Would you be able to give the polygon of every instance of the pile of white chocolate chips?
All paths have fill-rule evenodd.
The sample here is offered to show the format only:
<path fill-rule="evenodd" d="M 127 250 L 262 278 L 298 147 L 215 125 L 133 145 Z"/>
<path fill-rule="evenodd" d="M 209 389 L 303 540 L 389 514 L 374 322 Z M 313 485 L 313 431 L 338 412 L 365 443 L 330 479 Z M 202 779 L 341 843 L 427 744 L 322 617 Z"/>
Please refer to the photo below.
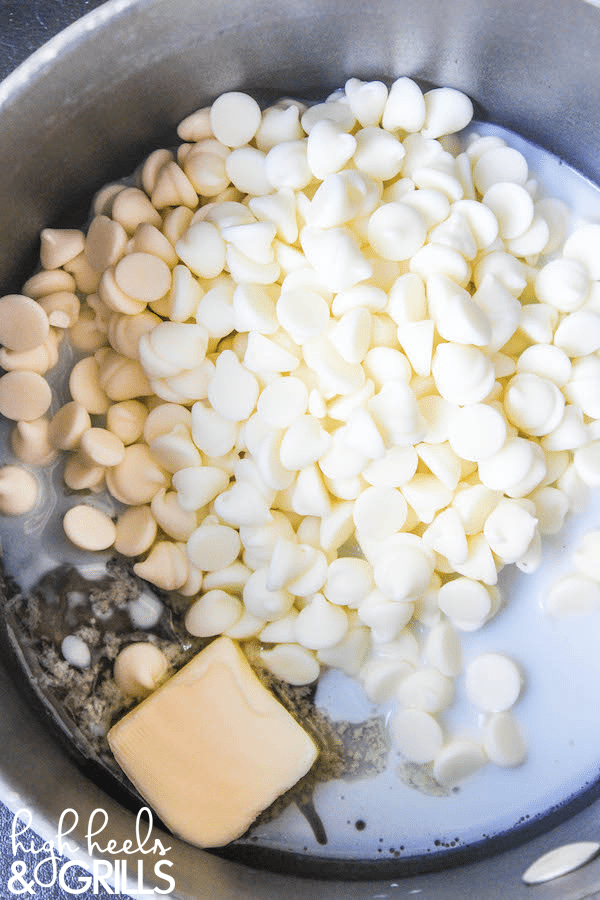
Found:
<path fill-rule="evenodd" d="M 115 551 L 135 559 L 134 571 L 153 585 L 191 598 L 184 624 L 193 636 L 259 640 L 263 665 L 293 685 L 313 683 L 326 666 L 358 678 L 372 702 L 391 702 L 390 741 L 410 762 L 431 763 L 438 782 L 452 786 L 490 760 L 503 767 L 525 759 L 526 744 L 511 710 L 522 692 L 521 667 L 503 651 L 463 658 L 464 636 L 495 617 L 502 605 L 496 577 L 506 563 L 533 572 L 541 561 L 540 535 L 556 533 L 600 475 L 600 225 L 581 221 L 568 233 L 569 211 L 561 201 L 543 197 L 523 155 L 497 137 L 472 135 L 463 145 L 453 134 L 468 126 L 473 114 L 471 100 L 454 89 L 423 90 L 404 76 L 390 86 L 351 79 L 324 102 L 311 106 L 285 99 L 264 110 L 246 93 L 228 92 L 180 123 L 178 151 L 159 149 L 150 154 L 132 182 L 110 184 L 97 195 L 88 231 L 45 229 L 41 237 L 41 268 L 17 294 L 0 298 L 0 413 L 15 421 L 11 445 L 20 463 L 0 470 L 0 501 L 4 514 L 25 514 L 38 497 L 35 470 L 65 451 L 64 481 L 70 490 L 83 492 L 63 519 L 65 532 L 77 547 Z M 598 541 L 591 537 L 577 555 L 577 571 L 550 591 L 546 607 L 556 616 L 600 609 Z M 119 658 L 114 677 L 124 690 L 141 697 L 165 676 L 166 662 L 150 642 Z M 453 703 L 456 677 L 463 674 L 466 697 L 482 715 L 479 735 L 447 734 L 442 712 Z M 58 409 L 44 375 L 56 365 L 63 335 L 77 352 L 69 379 L 71 400 Z M 115 521 L 93 504 L 104 488 L 123 506 Z M 72 646 L 72 662 L 84 666 L 89 656 Z"/>

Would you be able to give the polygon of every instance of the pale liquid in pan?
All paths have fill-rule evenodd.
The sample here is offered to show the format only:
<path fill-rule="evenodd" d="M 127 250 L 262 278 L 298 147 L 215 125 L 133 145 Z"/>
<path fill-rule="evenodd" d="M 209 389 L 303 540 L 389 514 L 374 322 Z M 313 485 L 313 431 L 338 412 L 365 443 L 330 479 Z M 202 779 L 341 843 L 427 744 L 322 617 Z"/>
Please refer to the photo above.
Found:
<path fill-rule="evenodd" d="M 513 712 L 530 748 L 526 762 L 516 769 L 502 769 L 490 764 L 447 796 L 433 796 L 407 786 L 396 773 L 402 761 L 392 750 L 386 771 L 373 778 L 329 782 L 316 787 L 313 802 L 327 834 L 327 844 L 318 844 L 308 819 L 292 804 L 279 818 L 251 830 L 251 845 L 327 857 L 373 860 L 444 852 L 444 845 L 463 846 L 506 831 L 559 805 L 597 779 L 600 768 L 600 715 L 597 696 L 600 681 L 599 616 L 554 621 L 543 612 L 540 602 L 557 577 L 571 570 L 570 556 L 582 533 L 600 526 L 600 492 L 596 492 L 587 511 L 569 517 L 561 534 L 544 539 L 543 564 L 534 575 L 524 575 L 511 565 L 499 577 L 505 603 L 498 616 L 478 631 L 462 635 L 465 662 L 483 651 L 506 651 L 522 666 L 526 686 Z M 3 562 L 25 590 L 58 561 L 83 565 L 86 574 L 98 575 L 100 555 L 92 561 L 67 543 L 58 524 L 73 500 L 62 495 L 57 471 L 45 480 L 43 503 L 25 522 L 25 536 L 22 518 L 2 521 Z M 527 142 L 488 124 L 469 128 L 481 134 L 498 134 L 527 157 L 532 174 L 540 179 L 544 195 L 560 198 L 579 216 L 600 221 L 600 190 L 567 166 Z M 331 670 L 319 682 L 317 701 L 333 719 L 360 722 L 374 715 L 389 715 L 391 707 L 374 708 L 357 682 Z M 450 734 L 478 737 L 479 714 L 465 701 L 463 677 L 456 679 L 457 699 L 442 719 Z M 10 461 L 7 422 L 0 425 L 1 456 Z M 102 497 L 99 503 L 111 514 L 116 507 L 110 497 Z"/>

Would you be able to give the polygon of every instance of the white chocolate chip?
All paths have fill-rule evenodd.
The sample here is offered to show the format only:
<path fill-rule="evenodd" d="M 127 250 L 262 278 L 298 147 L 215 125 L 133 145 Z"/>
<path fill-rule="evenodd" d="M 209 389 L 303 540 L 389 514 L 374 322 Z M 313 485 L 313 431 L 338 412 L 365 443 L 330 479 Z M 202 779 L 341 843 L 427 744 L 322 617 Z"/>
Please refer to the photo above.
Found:
<path fill-rule="evenodd" d="M 433 564 L 428 550 L 420 539 L 412 535 L 397 534 L 383 541 L 374 566 L 374 579 L 376 585 L 386 597 L 397 602 L 415 599 L 426 590 L 433 573 Z"/>
<path fill-rule="evenodd" d="M 378 255 L 386 259 L 399 261 L 410 259 L 423 246 L 426 236 L 426 226 L 423 217 L 418 211 L 403 203 L 397 202 L 382 205 L 370 216 L 368 230 L 369 243 Z"/>
<path fill-rule="evenodd" d="M 401 658 L 376 658 L 368 660 L 361 668 L 359 675 L 362 684 L 367 695 L 372 702 L 381 703 L 392 699 L 403 679 L 414 672 L 414 665 L 408 660 Z"/>
<path fill-rule="evenodd" d="M 101 415 L 106 413 L 110 405 L 109 400 L 101 384 L 98 364 L 93 356 L 87 356 L 76 363 L 71 372 L 69 379 L 69 389 L 74 400 L 90 414 Z"/>
<path fill-rule="evenodd" d="M 30 422 L 20 421 L 16 423 L 11 433 L 10 439 L 12 450 L 20 461 L 32 466 L 46 466 L 53 461 L 56 456 L 56 450 L 49 438 L 49 421 L 45 416 Z"/>
<path fill-rule="evenodd" d="M 554 334 L 554 343 L 570 357 L 583 357 L 596 352 L 600 347 L 600 316 L 593 312 L 581 309 L 567 315 L 559 324 Z"/>
<path fill-rule="evenodd" d="M 238 556 L 240 549 L 240 539 L 237 531 L 227 525 L 211 524 L 203 524 L 192 533 L 187 542 L 187 553 L 191 562 L 199 569 L 210 572 L 224 568 L 232 564 Z"/>
<path fill-rule="evenodd" d="M 305 685 L 313 683 L 318 678 L 320 671 L 320 665 L 312 652 L 298 644 L 281 642 L 274 648 L 261 651 L 260 658 L 268 670 L 277 677 L 293 685 Z"/>
<path fill-rule="evenodd" d="M 475 163 L 473 171 L 475 185 L 483 196 L 493 184 L 500 183 L 513 183 L 517 185 L 524 185 L 528 176 L 528 168 L 526 160 L 520 152 L 509 147 L 503 146 L 490 149 L 483 153 Z"/>
<path fill-rule="evenodd" d="M 556 618 L 566 618 L 591 615 L 600 610 L 600 584 L 585 575 L 574 574 L 564 576 L 556 581 L 543 600 L 544 609 L 552 616 Z"/>
<path fill-rule="evenodd" d="M 454 697 L 454 688 L 452 680 L 434 668 L 424 667 L 410 674 L 400 683 L 397 693 L 398 698 L 404 707 L 418 709 L 430 713 L 439 712 L 450 705 Z"/>
<path fill-rule="evenodd" d="M 482 403 L 477 403 L 469 406 L 459 407 L 454 410 L 450 420 L 448 439 L 452 448 L 458 456 L 464 459 L 476 462 L 494 455 L 500 450 L 504 444 L 507 434 L 507 424 L 504 415 L 495 407 Z"/>
<path fill-rule="evenodd" d="M 431 628 L 424 645 L 424 655 L 428 663 L 433 666 L 443 674 L 449 677 L 456 677 L 462 670 L 462 652 L 459 634 L 449 623 L 441 622 Z"/>
<path fill-rule="evenodd" d="M 148 447 L 143 444 L 133 444 L 125 448 L 123 460 L 110 470 L 107 476 L 107 485 L 113 496 L 129 505 L 140 505 L 150 502 L 156 492 L 161 488 L 166 486 L 167 480 L 166 472 L 156 464 Z"/>
<path fill-rule="evenodd" d="M 140 402 L 133 399 L 112 404 L 107 412 L 106 419 L 107 429 L 120 439 L 125 446 L 137 442 L 142 435 L 148 414 L 146 407 Z"/>
<path fill-rule="evenodd" d="M 485 192 L 482 202 L 492 210 L 498 222 L 500 237 L 506 240 L 514 239 L 523 235 L 532 224 L 534 212 L 533 200 L 527 190 L 519 184 L 507 182 L 495 182 Z"/>
<path fill-rule="evenodd" d="M 341 557 L 329 564 L 327 575 L 327 580 L 322 591 L 327 600 L 335 605 L 346 606 L 353 608 L 357 608 L 365 597 L 371 592 L 374 587 L 373 575 L 371 567 L 365 560 L 352 557 Z"/>
<path fill-rule="evenodd" d="M 147 558 L 141 562 L 134 563 L 133 570 L 135 574 L 160 588 L 168 591 L 177 590 L 185 584 L 189 575 L 187 560 L 184 550 L 177 544 L 164 540 L 160 540 L 153 545 Z"/>
<path fill-rule="evenodd" d="M 474 630 L 482 626 L 492 613 L 492 600 L 488 588 L 476 580 L 462 576 L 446 583 L 440 588 L 438 601 L 440 609 L 446 614 L 456 627 L 462 630 Z"/>
<path fill-rule="evenodd" d="M 168 662 L 163 652 L 151 642 L 137 642 L 127 646 L 121 650 L 115 660 L 113 671 L 115 681 L 119 689 L 128 696 L 136 698 L 142 698 L 147 696 L 155 690 L 166 678 L 168 669 Z"/>
<path fill-rule="evenodd" d="M 589 841 L 570 843 L 556 848 L 544 854 L 528 867 L 522 877 L 526 884 L 538 884 L 554 880 L 575 870 L 596 856 L 600 848 L 600 843 Z"/>
<path fill-rule="evenodd" d="M 379 81 L 363 82 L 356 78 L 350 78 L 345 85 L 345 94 L 352 112 L 363 127 L 379 125 L 388 95 L 388 90 L 385 84 Z"/>
<path fill-rule="evenodd" d="M 189 607 L 185 617 L 185 627 L 190 634 L 200 637 L 208 637 L 223 633 L 235 625 L 242 615 L 242 604 L 238 598 L 222 590 L 214 589 L 206 592 Z"/>
<path fill-rule="evenodd" d="M 41 233 L 40 260 L 44 269 L 57 269 L 69 262 L 76 257 L 83 251 L 85 241 L 84 234 L 76 229 L 60 229 L 44 228 Z"/>
<path fill-rule="evenodd" d="M 135 300 L 147 303 L 157 300 L 165 295 L 169 291 L 171 284 L 171 274 L 169 268 L 163 260 L 153 254 L 141 252 L 135 252 L 126 255 L 117 262 L 114 272 L 115 280 L 120 289 Z"/>
<path fill-rule="evenodd" d="M 111 518 L 99 509 L 85 504 L 81 504 L 70 508 L 65 515 L 63 521 L 64 531 L 73 544 L 83 549 L 92 551 L 105 550 L 113 545 L 116 537 L 116 528 Z"/>
<path fill-rule="evenodd" d="M 180 258 L 194 274 L 206 278 L 213 278 L 218 276 L 222 271 L 225 264 L 225 243 L 217 227 L 209 222 L 199 222 L 190 226 L 184 234 L 176 243 L 175 248 Z"/>
<path fill-rule="evenodd" d="M 7 418 L 17 421 L 32 421 L 44 415 L 50 406 L 52 395 L 50 387 L 43 377 L 35 372 L 24 370 L 14 370 L 6 373 L 0 379 L 0 413 Z"/>
<path fill-rule="evenodd" d="M 512 767 L 520 765 L 524 762 L 527 754 L 527 747 L 515 720 L 510 712 L 496 712 L 491 715 L 485 724 L 483 732 L 483 745 L 486 753 L 491 762 L 503 767 Z"/>
<path fill-rule="evenodd" d="M 536 517 L 520 501 L 507 498 L 502 498 L 494 509 L 486 519 L 483 530 L 484 535 L 494 553 L 505 563 L 516 562 L 526 551 L 534 536 L 538 521 Z"/>
<path fill-rule="evenodd" d="M 133 506 L 126 509 L 118 516 L 116 524 L 116 534 L 114 546 L 117 551 L 125 556 L 132 557 L 139 556 L 148 551 L 154 543 L 157 533 L 157 524 L 149 506 Z"/>
<path fill-rule="evenodd" d="M 600 225 L 594 223 L 584 225 L 575 230 L 567 239 L 562 252 L 566 258 L 574 260 L 582 264 L 588 272 L 590 278 L 595 280 L 600 278 L 600 266 L 598 262 L 598 250 L 600 246 Z"/>
<path fill-rule="evenodd" d="M 392 135 L 379 128 L 371 127 L 366 127 L 356 133 L 356 148 L 354 154 L 354 163 L 359 170 L 371 176 L 385 181 L 396 177 L 401 169 L 406 152 L 401 142 Z"/>
<path fill-rule="evenodd" d="M 83 458 L 91 465 L 107 467 L 115 466 L 123 460 L 125 453 L 123 442 L 115 435 L 106 429 L 96 427 L 92 427 L 83 431 L 79 443 L 80 450 Z"/>
<path fill-rule="evenodd" d="M 91 661 L 91 653 L 88 645 L 78 635 L 68 635 L 61 641 L 61 651 L 64 658 L 68 663 L 76 668 L 83 669 L 89 668 Z"/>
<path fill-rule="evenodd" d="M 5 465 L 0 468 L 0 511 L 1 515 L 16 516 L 23 515 L 31 511 L 37 503 L 39 492 L 38 482 L 33 474 L 22 467 L 11 465 Z"/>
<path fill-rule="evenodd" d="M 247 419 L 254 409 L 259 391 L 255 377 L 239 362 L 233 351 L 223 351 L 218 358 L 214 375 L 210 382 L 208 394 L 210 402 L 215 411 L 226 419 L 234 422 Z"/>
<path fill-rule="evenodd" d="M 452 343 L 442 343 L 437 348 L 433 356 L 432 371 L 436 387 L 443 398 L 457 405 L 468 405 L 482 402 L 489 395 L 494 383 L 494 371 L 491 361 L 478 348 Z"/>
<path fill-rule="evenodd" d="M 74 291 L 76 284 L 74 277 L 69 273 L 61 269 L 56 269 L 52 270 L 43 270 L 34 274 L 28 279 L 23 286 L 22 293 L 26 296 L 31 298 L 37 300 L 46 295 L 61 291 Z"/>
<path fill-rule="evenodd" d="M 128 234 L 132 235 L 141 223 L 148 222 L 160 229 L 161 223 L 161 217 L 144 192 L 134 187 L 126 187 L 117 193 L 113 201 L 111 213 L 111 218 L 120 223 Z"/>
<path fill-rule="evenodd" d="M 256 101 L 248 95 L 241 92 L 232 91 L 221 95 L 213 103 L 210 109 L 209 120 L 212 132 L 221 143 L 228 147 L 239 147 L 250 142 L 256 133 L 261 121 L 261 111 Z"/>
<path fill-rule="evenodd" d="M 562 312 L 574 312 L 584 304 L 590 289 L 590 280 L 587 270 L 583 264 L 574 259 L 556 259 L 549 262 L 539 270 L 535 278 L 535 292 L 539 301 L 553 306 Z"/>
<path fill-rule="evenodd" d="M 438 754 L 442 748 L 443 742 L 443 733 L 441 727 L 437 721 L 431 714 L 419 709 L 410 708 L 398 711 L 394 716 L 390 725 L 390 734 L 393 746 L 399 750 L 405 758 L 412 762 L 420 764 L 431 762 Z"/>
<path fill-rule="evenodd" d="M 457 738 L 448 743 L 439 753 L 434 760 L 433 772 L 436 778 L 442 785 L 449 787 L 454 786 L 474 774 L 485 764 L 486 756 L 480 745 L 469 739 Z"/>
<path fill-rule="evenodd" d="M 42 305 L 27 296 L 16 294 L 11 294 L 0 298 L 0 343 L 9 350 L 21 352 L 31 350 L 42 344 L 46 339 L 49 333 L 49 324 L 48 317 Z"/>
<path fill-rule="evenodd" d="M 382 127 L 388 131 L 396 131 L 401 129 L 408 132 L 418 132 L 424 125 L 426 113 L 426 106 L 422 91 L 414 81 L 406 77 L 401 77 L 394 81 L 389 90 L 389 94 L 384 107 L 382 118 Z"/>
<path fill-rule="evenodd" d="M 420 131 L 425 138 L 438 138 L 446 134 L 451 134 L 460 130 L 468 125 L 473 115 L 473 106 L 471 100 L 463 93 L 451 88 L 436 88 L 425 93 L 424 97 L 426 110 L 424 126 Z"/>
<path fill-rule="evenodd" d="M 339 606 L 329 603 L 322 594 L 316 593 L 308 604 L 299 613 L 294 626 L 296 639 L 301 646 L 313 650 L 325 649 L 336 645 L 342 640 L 348 629 L 348 618 L 344 609 Z"/>
<path fill-rule="evenodd" d="M 475 705 L 478 710 L 485 712 L 503 712 L 511 708 L 519 698 L 522 682 L 521 674 L 516 664 L 505 654 L 488 652 L 479 655 L 469 662 L 466 668 L 465 686 L 468 698 Z"/>

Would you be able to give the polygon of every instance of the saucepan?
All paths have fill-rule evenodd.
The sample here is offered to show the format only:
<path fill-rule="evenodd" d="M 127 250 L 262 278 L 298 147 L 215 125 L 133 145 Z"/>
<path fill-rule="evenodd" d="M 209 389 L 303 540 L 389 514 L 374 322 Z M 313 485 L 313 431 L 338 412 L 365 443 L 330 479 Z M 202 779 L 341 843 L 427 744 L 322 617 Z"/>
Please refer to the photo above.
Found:
<path fill-rule="evenodd" d="M 594 181 L 600 183 L 600 158 L 597 151 L 600 132 L 600 5 L 592 0 L 478 0 L 376 0 L 368 6 L 358 0 L 300 0 L 288 5 L 272 0 L 108 0 L 44 45 L 0 85 L 0 284 L 4 293 L 17 290 L 34 265 L 39 233 L 44 226 L 83 223 L 93 194 L 102 184 L 131 171 L 152 149 L 175 144 L 177 122 L 227 90 L 246 90 L 266 103 L 282 96 L 322 99 L 352 76 L 390 81 L 404 73 L 427 84 L 453 86 L 474 100 L 478 117 L 506 127 L 544 147 Z M 431 900 L 585 898 L 600 890 L 600 863 L 596 861 L 556 881 L 533 887 L 524 885 L 521 874 L 539 855 L 573 841 L 595 841 L 600 833 L 600 806 L 592 792 L 546 819 L 543 828 L 524 830 L 486 854 L 466 854 L 441 871 L 413 874 L 383 867 L 357 879 L 351 866 L 317 874 L 308 867 L 259 867 L 197 849 L 157 830 L 166 847 L 174 887 L 165 879 L 152 882 L 182 900 L 280 900 L 285 896 L 352 900 L 421 897 Z M 0 796 L 13 809 L 30 809 L 35 829 L 46 839 L 56 837 L 63 812 L 71 809 L 69 840 L 101 859 L 111 838 L 118 849 L 136 833 L 136 817 L 49 727 L 14 672 L 18 661 L 6 654 L 0 672 Z M 88 849 L 86 833 L 97 809 L 105 810 L 103 837 Z M 128 863 L 144 862 L 144 848 L 133 848 Z"/>

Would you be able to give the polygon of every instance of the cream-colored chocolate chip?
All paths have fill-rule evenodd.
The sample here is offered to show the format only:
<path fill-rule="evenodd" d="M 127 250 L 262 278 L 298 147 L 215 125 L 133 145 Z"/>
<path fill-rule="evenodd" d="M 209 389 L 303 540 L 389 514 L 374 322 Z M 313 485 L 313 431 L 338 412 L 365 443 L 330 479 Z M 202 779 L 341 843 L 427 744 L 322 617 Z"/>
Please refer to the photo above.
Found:
<path fill-rule="evenodd" d="M 115 434 L 126 446 L 135 443 L 142 435 L 147 417 L 148 411 L 144 404 L 136 400 L 128 400 L 113 404 L 107 412 L 106 423 L 108 430 Z"/>
<path fill-rule="evenodd" d="M 63 519 L 63 525 L 65 533 L 71 542 L 81 549 L 92 551 L 99 551 L 107 549 L 114 544 L 116 533 L 115 524 L 107 514 L 96 508 L 82 503 L 68 510 Z"/>
<path fill-rule="evenodd" d="M 131 557 L 139 556 L 148 551 L 156 539 L 157 529 L 157 524 L 148 505 L 133 506 L 126 509 L 118 516 L 116 526 L 116 536 L 114 544 L 115 549 L 124 556 Z"/>
<path fill-rule="evenodd" d="M 120 223 L 104 215 L 98 215 L 92 220 L 87 233 L 84 252 L 87 261 L 93 270 L 102 272 L 116 263 L 123 255 L 128 238 L 126 231 Z"/>
<path fill-rule="evenodd" d="M 193 112 L 180 122 L 177 128 L 177 132 L 180 139 L 184 141 L 191 141 L 196 142 L 211 137 L 213 133 L 210 123 L 210 107 L 205 107 Z"/>
<path fill-rule="evenodd" d="M 121 691 L 128 696 L 136 698 L 142 698 L 148 696 L 166 679 L 168 670 L 168 662 L 166 657 L 160 649 L 150 642 L 136 642 L 122 649 L 115 660 L 113 673 L 116 684 Z"/>
<path fill-rule="evenodd" d="M 99 492 L 103 489 L 105 476 L 105 469 L 102 467 L 91 465 L 77 452 L 68 458 L 65 464 L 63 475 L 63 479 L 68 488 L 75 490 L 90 490 L 94 492 Z"/>
<path fill-rule="evenodd" d="M 115 276 L 115 270 L 112 268 L 105 270 L 100 279 L 98 287 L 98 293 L 101 300 L 113 311 L 130 315 L 135 315 L 143 311 L 146 306 L 146 302 L 139 301 L 127 295 L 118 285 Z"/>
<path fill-rule="evenodd" d="M 69 340 L 71 344 L 75 349 L 88 353 L 93 352 L 98 349 L 107 344 L 107 337 L 105 332 L 97 327 L 95 311 L 89 308 L 82 308 L 78 321 L 69 331 Z"/>
<path fill-rule="evenodd" d="M 115 467 L 107 472 L 107 486 L 115 498 L 128 505 L 137 506 L 150 502 L 158 490 L 167 486 L 169 479 L 168 474 L 156 464 L 148 447 L 143 444 L 133 444 L 125 448 L 124 459 Z"/>
<path fill-rule="evenodd" d="M 160 403 L 151 410 L 146 421 L 144 428 L 144 440 L 149 445 L 159 437 L 168 434 L 177 426 L 183 426 L 191 431 L 192 423 L 192 415 L 189 409 L 181 405 L 173 403 Z"/>
<path fill-rule="evenodd" d="M 37 502 L 39 489 L 37 481 L 31 472 L 18 466 L 8 465 L 0 468 L 0 515 L 19 516 L 31 511 Z"/>
<path fill-rule="evenodd" d="M 164 488 L 156 493 L 151 502 L 151 510 L 158 524 L 167 535 L 177 541 L 186 542 L 198 525 L 196 512 L 182 509 L 178 501 L 178 494 L 174 491 L 167 492 Z"/>
<path fill-rule="evenodd" d="M 149 197 L 152 194 L 158 174 L 164 165 L 169 162 L 173 161 L 174 155 L 172 151 L 163 148 L 159 148 L 149 154 L 143 163 L 139 175 L 139 180 L 143 189 Z"/>
<path fill-rule="evenodd" d="M 44 269 L 57 269 L 70 261 L 80 254 L 84 250 L 85 238 L 83 232 L 77 229 L 60 229 L 44 228 L 41 233 L 40 261 Z"/>
<path fill-rule="evenodd" d="M 182 206 L 178 206 L 169 211 L 165 214 L 162 226 L 162 232 L 172 245 L 174 246 L 177 240 L 179 240 L 187 230 L 193 217 L 193 212 L 189 208 Z"/>
<path fill-rule="evenodd" d="M 85 430 L 91 427 L 91 421 L 90 416 L 85 407 L 76 401 L 70 401 L 57 411 L 49 424 L 48 435 L 51 444 L 59 450 L 72 450 L 78 447 L 81 437 Z"/>
<path fill-rule="evenodd" d="M 84 459 L 92 465 L 107 467 L 112 467 L 121 462 L 125 454 L 125 448 L 123 442 L 109 430 L 98 427 L 92 427 L 83 432 L 80 443 L 80 451 Z"/>
<path fill-rule="evenodd" d="M 37 466 L 47 466 L 56 456 L 56 450 L 49 440 L 49 421 L 45 416 L 30 422 L 21 421 L 16 423 L 11 433 L 11 446 L 17 458 L 28 465 Z"/>
<path fill-rule="evenodd" d="M 63 291 L 73 292 L 77 286 L 73 275 L 62 269 L 55 269 L 53 270 L 43 270 L 35 274 L 28 279 L 23 286 L 22 293 L 35 300 L 50 294 Z"/>
<path fill-rule="evenodd" d="M 185 160 L 193 146 L 193 144 L 189 143 L 182 143 L 177 148 L 177 161 L 180 166 L 183 166 Z"/>
<path fill-rule="evenodd" d="M 93 355 L 82 359 L 76 363 L 71 372 L 69 379 L 69 387 L 71 395 L 87 412 L 93 415 L 102 415 L 107 412 L 110 402 L 100 382 L 100 369 Z"/>
<path fill-rule="evenodd" d="M 119 192 L 114 199 L 112 209 L 112 218 L 121 224 L 129 235 L 133 234 L 141 222 L 148 222 L 160 228 L 161 224 L 161 217 L 144 192 L 138 188 L 130 187 Z"/>
<path fill-rule="evenodd" d="M 101 274 L 91 267 L 88 262 L 83 250 L 79 255 L 69 262 L 64 264 L 64 269 L 68 272 L 72 274 L 75 279 L 76 287 L 83 293 L 87 294 L 94 293 L 98 288 Z"/>
<path fill-rule="evenodd" d="M 198 196 L 194 187 L 184 172 L 175 161 L 165 163 L 158 173 L 151 199 L 152 205 L 158 210 L 181 205 L 194 209 L 198 204 Z"/>
<path fill-rule="evenodd" d="M 185 628 L 190 634 L 200 637 L 208 637 L 220 634 L 232 628 L 239 620 L 243 613 L 243 604 L 239 598 L 222 590 L 210 590 L 197 599 L 187 610 L 185 618 Z"/>
<path fill-rule="evenodd" d="M 143 252 L 152 254 L 162 259 L 171 269 L 178 263 L 178 258 L 171 243 L 166 236 L 153 225 L 149 223 L 141 223 L 136 230 L 130 245 L 131 252 Z"/>
<path fill-rule="evenodd" d="M 138 346 L 141 336 L 151 331 L 156 325 L 161 323 L 161 319 L 152 312 L 147 309 L 134 316 L 117 313 L 112 313 L 108 321 L 107 335 L 111 346 L 116 352 L 130 359 L 138 360 Z"/>
<path fill-rule="evenodd" d="M 107 306 L 97 293 L 88 294 L 87 301 L 87 306 L 94 314 L 94 321 L 97 328 L 107 335 L 109 321 L 114 312 L 109 306 Z"/>
<path fill-rule="evenodd" d="M 0 414 L 11 420 L 20 421 L 31 421 L 44 415 L 50 406 L 52 398 L 52 392 L 46 380 L 38 373 L 26 370 L 13 370 L 0 377 Z"/>
<path fill-rule="evenodd" d="M 73 292 L 60 292 L 48 295 L 39 301 L 39 305 L 43 310 L 47 316 L 50 325 L 56 328 L 65 329 L 73 327 L 76 323 L 78 319 L 80 310 L 80 302 L 78 297 Z"/>
<path fill-rule="evenodd" d="M 44 308 L 34 300 L 27 296 L 19 294 L 10 294 L 0 298 L 0 343 L 7 349 L 20 352 L 32 350 L 42 344 L 48 336 L 50 324 Z"/>
<path fill-rule="evenodd" d="M 190 562 L 188 558 L 188 577 L 186 581 L 179 590 L 179 593 L 186 597 L 196 597 L 201 590 L 204 578 L 204 573 Z M 182 549 L 185 553 L 185 545 L 181 544 Z"/>
<path fill-rule="evenodd" d="M 0 366 L 7 371 L 20 370 L 28 370 L 43 375 L 58 362 L 58 350 L 59 340 L 56 336 L 62 333 L 51 329 L 49 335 L 43 343 L 31 350 L 21 352 L 8 350 L 4 347 L 0 348 Z"/>
<path fill-rule="evenodd" d="M 140 302 L 147 303 L 159 300 L 169 291 L 171 284 L 171 273 L 167 264 L 160 258 L 151 254 L 143 252 L 135 252 L 125 255 L 116 265 L 114 273 L 116 284 L 127 295 Z"/>
<path fill-rule="evenodd" d="M 114 201 L 117 195 L 123 191 L 126 187 L 123 183 L 112 183 L 102 186 L 93 198 L 92 208 L 94 215 L 111 215 Z"/>
<path fill-rule="evenodd" d="M 96 355 L 99 365 L 99 377 L 101 386 L 110 400 L 118 402 L 152 395 L 153 391 L 145 374 L 139 362 L 125 357 L 111 350 L 103 349 L 98 352 L 103 354 L 101 359 Z"/>
<path fill-rule="evenodd" d="M 158 541 L 152 548 L 148 557 L 142 562 L 136 563 L 133 568 L 135 574 L 158 587 L 164 590 L 176 590 L 186 583 L 188 575 L 188 566 L 186 554 L 179 545 L 168 541 Z"/>

